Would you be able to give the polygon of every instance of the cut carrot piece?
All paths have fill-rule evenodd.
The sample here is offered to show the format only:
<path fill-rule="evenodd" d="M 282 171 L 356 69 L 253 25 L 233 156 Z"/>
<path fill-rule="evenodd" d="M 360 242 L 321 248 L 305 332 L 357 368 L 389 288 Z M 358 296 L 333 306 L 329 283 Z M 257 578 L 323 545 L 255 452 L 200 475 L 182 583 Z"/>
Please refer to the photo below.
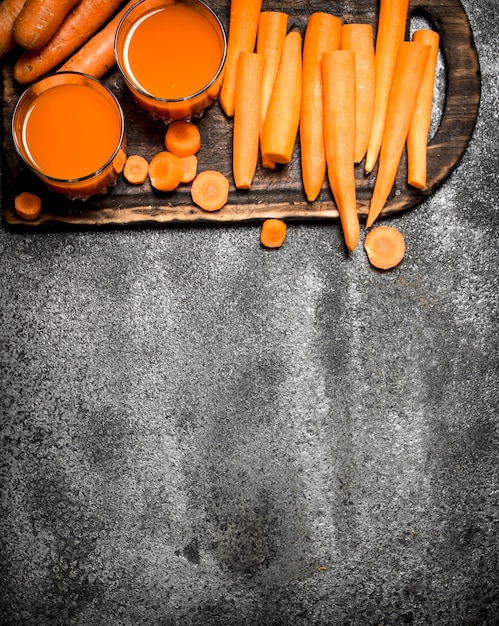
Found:
<path fill-rule="evenodd" d="M 261 137 L 261 145 L 262 159 L 269 160 L 275 163 L 285 164 L 290 162 L 297 136 L 300 117 L 302 93 L 302 37 L 298 31 L 292 31 L 287 34 L 284 44 L 281 59 Z"/>
<path fill-rule="evenodd" d="M 430 50 L 410 127 L 407 140 L 408 174 L 408 184 L 422 190 L 426 185 L 427 175 L 427 152 L 428 136 L 431 124 L 435 77 L 439 46 L 439 34 L 434 31 L 424 29 L 414 32 L 413 40 L 430 46 Z"/>
<path fill-rule="evenodd" d="M 183 175 L 180 183 L 189 183 L 193 181 L 197 175 L 198 159 L 196 155 L 190 155 L 183 157 L 179 157 L 182 163 L 183 169 Z"/>
<path fill-rule="evenodd" d="M 370 262 L 376 268 L 385 270 L 390 269 L 398 265 L 402 260 L 405 254 L 406 249 L 404 236 L 397 228 L 388 226 L 379 226 L 369 231 L 366 236 L 364 242 L 364 247 Z"/>
<path fill-rule="evenodd" d="M 237 69 L 233 135 L 233 171 L 235 186 L 239 189 L 250 189 L 258 162 L 260 127 L 261 95 L 261 89 L 264 61 L 263 56 L 257 53 L 241 52 Z"/>
<path fill-rule="evenodd" d="M 261 227 L 260 236 L 260 240 L 262 245 L 268 248 L 277 248 L 281 246 L 285 240 L 287 229 L 286 224 L 281 220 L 272 218 L 264 221 Z"/>
<path fill-rule="evenodd" d="M 14 204 L 15 212 L 21 217 L 26 220 L 35 220 L 40 216 L 42 208 L 41 198 L 36 194 L 29 192 L 22 192 L 15 197 Z"/>
<path fill-rule="evenodd" d="M 416 103 L 418 94 L 429 53 L 429 46 L 418 42 L 406 41 L 401 44 L 389 101 L 385 127 L 380 153 L 378 169 L 366 224 L 370 227 L 383 208 L 394 185 Z"/>
<path fill-rule="evenodd" d="M 351 253 L 357 246 L 360 234 L 360 228 L 356 202 L 355 168 L 354 161 L 355 123 L 356 94 L 355 89 L 355 53 L 348 50 L 339 50 L 325 53 L 322 58 L 322 66 L 324 90 L 324 129 L 328 178 L 338 210 L 346 246 Z"/>
<path fill-rule="evenodd" d="M 172 191 L 177 188 L 181 181 L 183 174 L 183 168 L 180 158 L 172 153 L 167 151 L 163 151 L 154 155 L 149 164 L 148 169 L 148 173 L 151 184 L 155 189 L 162 191 Z"/>
<path fill-rule="evenodd" d="M 404 39 L 407 21 L 408 0 L 381 0 L 379 13 L 375 52 L 375 70 L 376 82 L 373 123 L 366 157 L 365 168 L 366 173 L 370 173 L 374 169 L 379 153 L 382 142 L 390 91 L 400 46 Z"/>
<path fill-rule="evenodd" d="M 17 43 L 25 49 L 30 50 L 38 50 L 47 44 L 69 12 L 78 0 L 26 0 L 23 8 L 19 14 L 14 25 L 13 35 Z"/>
<path fill-rule="evenodd" d="M 354 157 L 356 163 L 360 163 L 366 154 L 370 136 L 374 111 L 375 83 L 375 66 L 374 47 L 372 26 L 368 24 L 351 23 L 343 25 L 341 33 L 341 49 L 352 50 L 355 54 L 356 78 L 356 131 Z"/>
<path fill-rule="evenodd" d="M 205 170 L 197 175 L 192 184 L 191 189 L 191 195 L 193 202 L 202 209 L 210 212 L 219 210 L 228 202 L 229 186 L 229 182 L 226 176 L 217 170 Z"/>
<path fill-rule="evenodd" d="M 199 151 L 201 144 L 201 139 L 199 129 L 194 123 L 186 121 L 180 120 L 169 123 L 165 136 L 165 146 L 168 151 L 180 157 L 183 157 L 195 154 Z"/>
<path fill-rule="evenodd" d="M 219 96 L 220 105 L 227 116 L 231 118 L 234 114 L 235 92 L 237 65 L 240 51 L 252 52 L 255 47 L 259 18 L 262 6 L 262 0 L 231 0 L 230 5 L 227 51 L 223 80 Z"/>
<path fill-rule="evenodd" d="M 321 60 L 324 52 L 338 49 L 340 45 L 342 25 L 338 17 L 322 12 L 317 12 L 310 15 L 304 37 L 303 52 L 303 85 L 300 124 L 301 167 L 304 190 L 309 201 L 315 201 L 323 185 L 326 172 L 326 160 L 324 138 L 324 99 Z"/>
<path fill-rule="evenodd" d="M 123 173 L 124 177 L 130 184 L 139 185 L 143 184 L 146 180 L 148 176 L 148 170 L 149 166 L 147 160 L 143 157 L 139 155 L 129 155 L 124 166 Z"/>
<path fill-rule="evenodd" d="M 3 0 L 0 4 L 0 59 L 6 54 L 12 50 L 14 50 L 18 44 L 14 38 L 13 31 L 15 22 L 25 3 L 25 0 Z"/>

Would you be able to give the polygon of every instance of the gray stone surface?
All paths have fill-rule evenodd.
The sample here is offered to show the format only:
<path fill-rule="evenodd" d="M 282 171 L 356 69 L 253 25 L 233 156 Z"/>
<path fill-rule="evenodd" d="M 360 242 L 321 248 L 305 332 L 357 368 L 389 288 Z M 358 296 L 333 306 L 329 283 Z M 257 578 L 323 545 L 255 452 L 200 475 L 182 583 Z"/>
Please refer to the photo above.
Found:
<path fill-rule="evenodd" d="M 190 625 L 488 625 L 499 624 L 498 551 L 498 199 L 498 28 L 496 0 L 464 0 L 474 32 L 483 75 L 482 105 L 474 137 L 460 167 L 433 197 L 409 213 L 387 220 L 404 231 L 408 246 L 406 258 L 396 270 L 382 274 L 371 269 L 361 247 L 347 260 L 337 225 L 298 225 L 290 227 L 286 243 L 278 252 L 260 249 L 258 227 L 15 234 L 0 229 L 1 602 L 1 624 L 81 626 Z"/>

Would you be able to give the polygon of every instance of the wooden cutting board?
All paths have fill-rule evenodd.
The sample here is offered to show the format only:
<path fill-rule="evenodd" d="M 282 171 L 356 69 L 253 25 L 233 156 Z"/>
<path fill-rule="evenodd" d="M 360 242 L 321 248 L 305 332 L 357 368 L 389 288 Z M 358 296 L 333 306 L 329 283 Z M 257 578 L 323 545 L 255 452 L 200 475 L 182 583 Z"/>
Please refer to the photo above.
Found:
<path fill-rule="evenodd" d="M 232 121 L 226 119 L 218 104 L 214 104 L 198 122 L 202 138 L 202 147 L 199 153 L 199 171 L 214 167 L 226 174 L 232 183 L 228 204 L 220 212 L 206 213 L 192 204 L 188 185 L 170 193 L 161 193 L 153 190 L 148 182 L 138 187 L 130 185 L 121 176 L 116 186 L 105 195 L 97 196 L 86 201 L 70 201 L 62 195 L 47 191 L 37 178 L 21 165 L 14 149 L 10 129 L 10 123 L 14 107 L 23 88 L 15 84 L 12 77 L 13 54 L 2 66 L 2 132 L 1 201 L 4 225 L 11 227 L 36 229 L 125 227 L 134 225 L 149 226 L 206 223 L 228 223 L 257 222 L 270 217 L 277 217 L 289 221 L 337 220 L 338 213 L 326 180 L 318 198 L 313 204 L 306 201 L 301 180 L 299 146 L 297 141 L 292 162 L 276 171 L 264 170 L 259 165 L 251 191 L 239 191 L 234 188 L 231 167 Z M 414 207 L 441 186 L 456 166 L 465 152 L 472 135 L 478 112 L 480 96 L 479 63 L 468 18 L 459 0 L 410 0 L 410 17 L 423 16 L 441 34 L 441 50 L 445 68 L 445 100 L 438 128 L 430 143 L 428 153 L 428 185 L 423 191 L 406 185 L 406 161 L 404 156 L 394 188 L 382 214 L 389 215 Z M 165 125 L 160 121 L 154 121 L 133 102 L 117 70 L 113 70 L 103 80 L 119 99 L 125 112 L 128 152 L 140 154 L 149 159 L 156 152 L 164 148 Z M 308 16 L 315 11 L 331 11 L 331 4 L 325 0 L 289 0 L 285 3 L 264 0 L 263 10 L 281 10 L 289 13 L 289 25 L 304 33 Z M 345 22 L 364 21 L 376 27 L 378 3 L 374 0 L 340 0 L 334 3 L 334 13 Z M 27 222 L 17 217 L 13 209 L 15 195 L 25 189 L 41 194 L 44 209 L 38 221 Z M 356 166 L 358 208 L 360 216 L 366 216 L 377 170 L 365 176 L 362 163 Z M 229 11 L 229 0 L 211 0 L 210 4 L 227 28 Z"/>

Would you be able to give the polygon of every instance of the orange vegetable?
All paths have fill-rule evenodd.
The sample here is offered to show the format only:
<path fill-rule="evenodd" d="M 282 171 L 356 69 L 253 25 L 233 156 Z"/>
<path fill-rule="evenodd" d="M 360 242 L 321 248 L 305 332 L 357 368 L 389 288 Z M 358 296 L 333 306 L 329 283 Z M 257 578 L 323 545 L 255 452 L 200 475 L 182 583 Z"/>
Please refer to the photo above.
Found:
<path fill-rule="evenodd" d="M 17 45 L 13 35 L 13 27 L 17 17 L 24 6 L 25 0 L 3 0 L 0 4 L 0 59 L 6 54 L 15 48 Z"/>
<path fill-rule="evenodd" d="M 356 102 L 355 79 L 355 53 L 348 50 L 339 50 L 325 53 L 322 58 L 322 66 L 324 90 L 324 129 L 328 178 L 338 210 L 346 246 L 350 252 L 357 246 L 360 234 L 359 220 L 357 211 L 354 157 Z"/>
<path fill-rule="evenodd" d="M 263 71 L 265 61 L 263 56 L 257 53 L 247 52 L 241 52 L 237 69 L 233 135 L 233 171 L 235 186 L 240 189 L 250 189 L 257 166 L 259 146 L 261 105 L 261 90 Z"/>
<path fill-rule="evenodd" d="M 181 179 L 181 183 L 189 183 L 193 181 L 197 175 L 198 159 L 196 155 L 189 155 L 184 157 L 180 157 L 181 162 L 183 167 L 183 175 Z"/>
<path fill-rule="evenodd" d="M 298 31 L 292 31 L 287 34 L 284 44 L 281 59 L 261 137 L 261 146 L 262 160 L 283 164 L 291 162 L 299 124 L 302 95 L 302 37 Z"/>
<path fill-rule="evenodd" d="M 370 173 L 374 168 L 378 157 L 383 135 L 391 86 L 395 70 L 400 45 L 404 39 L 406 27 L 408 6 L 408 0 L 381 0 L 379 13 L 375 52 L 375 72 L 376 80 L 374 112 L 371 134 L 367 151 L 365 166 L 366 173 Z"/>
<path fill-rule="evenodd" d="M 193 202 L 203 210 L 213 212 L 221 209 L 228 202 L 229 186 L 229 182 L 225 175 L 216 170 L 205 170 L 197 175 L 191 186 L 191 195 Z"/>
<path fill-rule="evenodd" d="M 364 247 L 370 262 L 374 267 L 385 270 L 393 268 L 401 262 L 405 254 L 406 247 L 404 237 L 400 231 L 394 227 L 384 226 L 379 226 L 369 231 L 365 238 Z"/>
<path fill-rule="evenodd" d="M 183 174 L 183 167 L 180 158 L 176 155 L 167 151 L 161 151 L 153 156 L 149 163 L 148 169 L 148 173 L 151 184 L 155 189 L 162 191 L 172 191 L 177 188 L 181 181 Z"/>
<path fill-rule="evenodd" d="M 264 57 L 265 61 L 263 71 L 261 94 L 260 133 L 262 132 L 263 126 L 266 116 L 275 80 L 279 66 L 285 38 L 287 34 L 288 20 L 288 14 L 277 11 L 265 11 L 260 14 L 257 36 L 256 52 Z M 269 161 L 262 163 L 263 167 L 271 169 L 275 168 L 275 163 Z"/>
<path fill-rule="evenodd" d="M 166 132 L 165 139 L 165 146 L 167 150 L 180 157 L 189 156 L 198 152 L 201 145 L 201 139 L 199 129 L 194 123 L 180 120 L 170 123 Z"/>
<path fill-rule="evenodd" d="M 220 105 L 227 116 L 232 117 L 234 112 L 236 77 L 238 59 L 240 51 L 252 52 L 255 47 L 259 18 L 262 6 L 262 0 L 231 0 L 230 9 L 226 61 L 224 71 L 224 76 L 219 96 Z"/>
<path fill-rule="evenodd" d="M 389 100 L 385 128 L 380 153 L 378 169 L 366 225 L 370 227 L 383 208 L 386 202 L 394 184 L 406 141 L 419 90 L 429 54 L 429 46 L 418 42 L 406 41 L 401 45 Z"/>
<path fill-rule="evenodd" d="M 366 154 L 370 136 L 374 111 L 375 83 L 375 61 L 372 25 L 368 24 L 351 23 L 343 25 L 341 36 L 341 49 L 352 50 L 355 54 L 356 76 L 356 131 L 354 157 L 355 163 L 360 163 Z"/>
<path fill-rule="evenodd" d="M 53 36 L 66 16 L 78 0 L 26 0 L 24 5 L 15 22 L 13 32 L 16 42 L 24 48 L 33 51 L 41 49 Z"/>
<path fill-rule="evenodd" d="M 303 183 L 307 198 L 310 202 L 316 199 L 322 187 L 326 171 L 326 160 L 324 140 L 324 99 L 321 60 L 324 52 L 338 49 L 340 45 L 342 25 L 338 17 L 322 12 L 317 12 L 310 15 L 305 33 L 303 48 L 303 85 L 300 124 L 301 167 Z"/>
<path fill-rule="evenodd" d="M 121 0 L 80 0 L 68 14 L 51 40 L 40 50 L 36 52 L 26 50 L 19 57 L 14 67 L 14 77 L 16 81 L 22 84 L 30 83 L 53 69 L 61 63 L 78 48 L 86 42 L 107 20 L 121 4 Z"/>
<path fill-rule="evenodd" d="M 268 219 L 263 222 L 260 233 L 260 240 L 262 245 L 268 248 L 277 248 L 281 246 L 285 240 L 287 229 L 285 222 L 281 220 L 272 218 L 273 219 Z"/>
<path fill-rule="evenodd" d="M 40 197 L 34 193 L 28 192 L 22 192 L 15 197 L 14 204 L 15 212 L 21 217 L 26 220 L 34 220 L 38 218 L 41 213 L 42 206 Z"/>
<path fill-rule="evenodd" d="M 427 170 L 427 151 L 428 135 L 431 123 L 435 77 L 439 46 L 439 35 L 434 31 L 424 29 L 414 32 L 413 40 L 431 46 L 425 70 L 419 92 L 407 139 L 408 183 L 413 186 L 421 189 L 426 186 Z"/>
<path fill-rule="evenodd" d="M 115 65 L 114 40 L 117 28 L 120 21 L 123 16 L 136 2 L 136 0 L 131 0 L 103 28 L 94 35 L 72 56 L 68 59 L 60 69 L 60 71 L 74 71 L 88 74 L 96 78 L 100 78 Z"/>
<path fill-rule="evenodd" d="M 135 185 L 140 185 L 144 183 L 148 176 L 148 171 L 149 165 L 146 159 L 139 155 L 129 155 L 125 163 L 123 170 L 123 175 L 128 182 Z"/>

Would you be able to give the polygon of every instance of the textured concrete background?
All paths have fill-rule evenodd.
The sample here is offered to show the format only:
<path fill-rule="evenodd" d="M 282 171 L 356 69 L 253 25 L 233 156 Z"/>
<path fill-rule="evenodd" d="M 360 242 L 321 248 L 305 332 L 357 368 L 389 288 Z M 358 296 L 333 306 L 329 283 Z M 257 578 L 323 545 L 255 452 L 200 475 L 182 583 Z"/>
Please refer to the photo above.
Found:
<path fill-rule="evenodd" d="M 1 486 L 1 624 L 105 626 L 162 625 L 423 625 L 481 626 L 499 624 L 498 503 L 498 151 L 498 28 L 496 0 L 464 0 L 474 32 L 483 74 L 482 106 L 474 138 L 462 163 L 441 190 L 417 209 L 388 221 L 403 230 L 409 247 L 403 264 L 388 274 L 371 269 L 361 248 L 348 260 L 336 225 L 295 225 L 280 251 L 261 250 L 256 227 L 36 234 L 12 234 L 0 228 Z"/>

